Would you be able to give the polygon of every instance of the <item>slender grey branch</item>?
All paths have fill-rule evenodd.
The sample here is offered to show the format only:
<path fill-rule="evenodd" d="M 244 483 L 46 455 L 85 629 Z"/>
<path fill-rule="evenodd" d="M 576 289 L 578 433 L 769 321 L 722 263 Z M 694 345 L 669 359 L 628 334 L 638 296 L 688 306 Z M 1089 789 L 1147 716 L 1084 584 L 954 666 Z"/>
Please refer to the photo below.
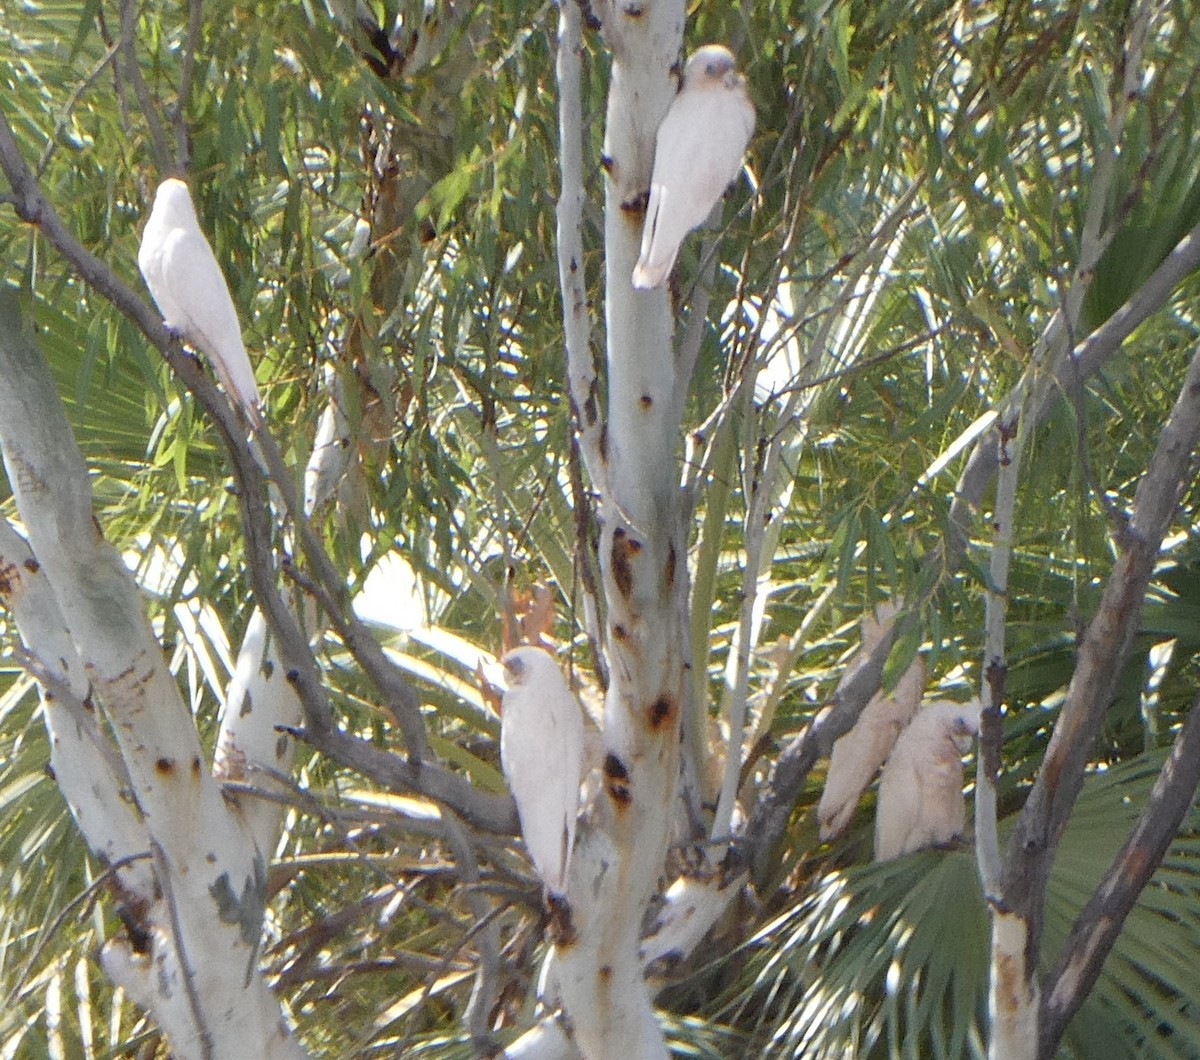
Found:
<path fill-rule="evenodd" d="M 556 67 L 559 99 L 560 169 L 561 188 L 556 207 L 556 239 L 560 287 L 563 304 L 564 335 L 571 405 L 580 439 L 580 450 L 588 475 L 596 489 L 603 491 L 607 488 L 605 463 L 601 455 L 601 415 L 596 370 L 591 347 L 591 309 L 588 303 L 583 238 L 584 181 L 582 80 L 582 15 L 578 3 L 567 0 L 559 5 L 560 20 Z"/>
<path fill-rule="evenodd" d="M 1115 313 L 1074 349 L 1065 349 L 1052 364 L 1053 381 L 1062 389 L 1073 390 L 1102 367 L 1136 328 L 1165 305 L 1178 285 L 1200 265 L 1200 224 L 1197 224 L 1176 246 L 1157 269 Z M 976 443 L 957 484 L 949 520 L 951 529 L 945 552 L 945 565 L 956 570 L 967 547 L 973 511 L 978 511 L 999 466 L 999 428 L 993 425 Z M 1030 429 L 1043 421 L 1050 412 L 1055 396 L 1054 386 L 1046 385 L 1039 389 L 1031 409 Z M 1024 380 L 1002 405 L 1006 410 L 1020 399 L 1019 389 L 1027 385 Z M 1007 419 L 1002 411 L 1000 420 Z"/>
<path fill-rule="evenodd" d="M 603 613 L 598 585 L 597 562 L 593 540 L 594 507 L 580 471 L 581 462 L 594 488 L 607 493 L 607 468 L 601 452 L 603 424 L 591 336 L 591 309 L 588 298 L 583 237 L 584 178 L 582 80 L 582 13 L 577 0 L 564 0 L 559 5 L 560 15 L 556 67 L 560 145 L 559 156 L 561 189 L 556 206 L 556 246 L 563 311 L 564 340 L 571 413 L 575 428 L 568 450 L 576 537 L 576 555 L 583 598 L 584 625 L 603 686 L 608 686 L 608 662 L 603 649 Z"/>
<path fill-rule="evenodd" d="M 90 907 L 100 893 L 115 885 L 119 887 L 119 874 L 121 870 L 135 863 L 153 858 L 153 854 L 148 850 L 125 856 L 104 866 L 104 871 L 83 890 L 70 899 L 54 919 L 39 932 L 39 940 L 34 946 L 21 969 L 12 980 L 12 985 L 0 1001 L 5 1010 L 10 1010 L 24 993 L 34 967 L 39 965 L 47 950 L 56 939 L 67 920 L 79 909 L 85 905 Z"/>
<path fill-rule="evenodd" d="M 328 728 L 331 716 L 329 701 L 305 634 L 281 596 L 273 575 L 275 568 L 270 507 L 267 501 L 267 483 L 255 452 L 237 415 L 195 358 L 187 354 L 154 311 L 116 276 L 113 270 L 83 247 L 65 227 L 43 195 L 19 150 L 6 116 L 0 111 L 0 166 L 12 185 L 18 216 L 37 227 L 82 277 L 143 331 L 213 420 L 230 455 L 233 473 L 242 499 L 241 512 L 250 563 L 247 574 L 281 648 L 281 656 L 302 701 L 309 729 Z M 420 759 L 426 756 L 427 742 L 415 692 L 350 607 L 345 583 L 303 512 L 294 483 L 273 438 L 265 434 L 257 440 L 272 477 L 297 528 L 305 556 L 325 590 L 330 623 L 377 686 L 388 707 L 400 721 L 410 754 Z"/>
<path fill-rule="evenodd" d="M 444 809 L 441 816 L 446 841 L 454 856 L 464 888 L 464 902 L 477 923 L 481 925 L 479 945 L 479 957 L 474 986 L 462 1018 L 478 1050 L 492 1047 L 489 1031 L 489 1016 L 496 1001 L 499 966 L 499 927 L 487 898 L 478 887 L 481 878 L 470 840 L 462 823 L 452 811 Z"/>
<path fill-rule="evenodd" d="M 107 48 L 106 52 L 88 75 L 77 85 L 64 105 L 36 168 L 36 174 L 39 180 L 52 159 L 57 148 L 59 139 L 80 100 L 119 53 L 124 41 Z"/>
<path fill-rule="evenodd" d="M 1110 576 L 1098 610 L 1081 643 L 1076 668 L 1039 772 L 1008 844 L 999 900 L 1002 908 L 1018 913 L 1029 926 L 1028 952 L 1036 959 L 1040 946 L 1045 890 L 1058 844 L 1080 790 L 1091 749 L 1113 697 L 1116 680 L 1127 659 L 1163 539 L 1176 514 L 1183 492 L 1194 480 L 1193 454 L 1200 437 L 1200 349 L 1197 345 L 1183 385 L 1146 472 L 1137 488 L 1130 525 L 1117 541 L 1122 550 Z"/>
<path fill-rule="evenodd" d="M 190 161 L 190 138 L 187 122 L 187 113 L 189 109 L 196 57 L 201 41 L 203 6 L 202 0 L 189 0 L 189 11 L 187 35 L 183 47 L 180 81 L 175 117 L 175 129 L 178 167 L 182 170 L 186 170 Z"/>
<path fill-rule="evenodd" d="M 752 814 L 739 860 L 754 867 L 756 879 L 765 867 L 762 859 L 784 833 L 793 804 L 810 770 L 822 755 L 821 742 L 829 745 L 849 728 L 879 686 L 890 645 L 879 645 L 841 693 L 833 711 L 791 740 L 781 752 L 769 783 L 765 786 Z M 1200 266 L 1200 224 L 1196 225 L 1124 305 L 1073 350 L 1067 351 L 1054 365 L 1054 380 L 1061 386 L 1076 389 L 1114 355 L 1133 331 L 1167 303 L 1177 286 Z M 931 586 L 938 578 L 957 569 L 965 555 L 971 524 L 1000 466 L 1000 422 L 1008 422 L 1020 405 L 1022 383 L 1002 405 L 1010 414 L 1006 421 L 1003 413 L 976 444 L 959 479 L 951 507 L 948 540 L 931 553 L 925 564 L 925 579 Z M 1031 432 L 1050 414 L 1056 390 L 1049 384 L 1034 394 L 1027 416 L 1027 429 Z M 924 595 L 909 606 L 908 611 L 926 599 Z"/>
<path fill-rule="evenodd" d="M 391 791 L 419 794 L 446 805 L 476 829 L 507 836 L 517 835 L 518 825 L 515 804 L 509 795 L 494 795 L 476 788 L 463 776 L 431 762 L 415 762 L 378 748 L 366 741 L 336 729 L 313 730 L 286 730 L 330 756 L 336 761 L 358 771 Z"/>
<path fill-rule="evenodd" d="M 1092 989 L 1133 905 L 1162 861 L 1184 817 L 1191 807 L 1200 778 L 1200 697 L 1193 704 L 1133 830 L 1077 920 L 1048 981 L 1053 987 L 1044 994 L 1039 1016 L 1039 1057 L 1054 1057 L 1064 1029 Z"/>
<path fill-rule="evenodd" d="M 120 0 L 120 39 L 117 45 L 124 53 L 123 69 L 129 82 L 133 87 L 147 124 L 160 170 L 165 174 L 172 171 L 172 154 L 166 133 L 159 118 L 156 106 L 142 75 L 134 41 L 138 13 L 136 0 Z"/>
<path fill-rule="evenodd" d="M 230 456 L 233 475 L 243 501 L 241 511 L 249 559 L 247 576 L 281 646 L 281 657 L 303 702 L 310 729 L 328 728 L 330 716 L 328 697 L 305 636 L 281 595 L 275 581 L 271 523 L 266 481 L 247 440 L 246 431 L 230 404 L 204 372 L 197 359 L 187 354 L 156 312 L 115 275 L 114 270 L 90 252 L 69 232 L 44 196 L 20 152 L 6 115 L 0 110 L 0 166 L 12 188 L 18 217 L 37 227 L 83 280 L 104 296 L 145 335 L 212 419 Z"/>
<path fill-rule="evenodd" d="M 755 880 L 760 881 L 769 876 L 771 850 L 786 830 L 796 796 L 816 762 L 831 753 L 834 742 L 851 729 L 868 702 L 881 685 L 883 671 L 893 644 L 918 622 L 921 598 L 906 606 L 872 651 L 864 655 L 838 686 L 828 707 L 780 751 L 768 782 L 754 807 L 740 842 L 732 850 L 733 862 L 750 868 Z"/>

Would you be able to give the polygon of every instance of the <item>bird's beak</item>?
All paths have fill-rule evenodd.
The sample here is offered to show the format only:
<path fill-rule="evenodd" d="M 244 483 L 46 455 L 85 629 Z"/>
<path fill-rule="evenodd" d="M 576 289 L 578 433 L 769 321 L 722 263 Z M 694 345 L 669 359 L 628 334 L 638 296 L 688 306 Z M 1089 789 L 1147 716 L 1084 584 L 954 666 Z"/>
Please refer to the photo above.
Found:
<path fill-rule="evenodd" d="M 975 731 L 963 722 L 959 721 L 953 727 L 951 738 L 957 750 L 964 755 L 970 751 L 975 737 Z"/>

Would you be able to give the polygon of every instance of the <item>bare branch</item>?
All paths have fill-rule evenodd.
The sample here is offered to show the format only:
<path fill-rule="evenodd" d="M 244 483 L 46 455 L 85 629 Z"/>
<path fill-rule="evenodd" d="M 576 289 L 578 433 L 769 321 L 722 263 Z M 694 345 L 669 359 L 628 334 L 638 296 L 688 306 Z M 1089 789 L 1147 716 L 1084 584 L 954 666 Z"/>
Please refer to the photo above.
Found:
<path fill-rule="evenodd" d="M 117 45 L 124 54 L 125 60 L 122 65 L 125 76 L 133 87 L 150 133 L 160 171 L 165 175 L 174 171 L 172 165 L 173 156 L 165 131 L 159 118 L 156 106 L 143 77 L 137 56 L 135 44 L 135 32 L 138 15 L 137 0 L 120 0 L 120 39 Z"/>
<path fill-rule="evenodd" d="M 463 1016 L 464 1022 L 477 1048 L 482 1050 L 493 1046 L 489 1032 L 489 1016 L 496 1000 L 499 965 L 499 930 L 492 907 L 485 896 L 477 887 L 480 881 L 479 867 L 463 824 L 452 811 L 442 812 L 442 823 L 447 843 L 453 853 L 464 888 L 464 901 L 477 925 L 481 925 L 475 983 Z"/>
<path fill-rule="evenodd" d="M 44 196 L 20 153 L 6 115 L 0 111 L 0 168 L 7 176 L 17 201 L 18 217 L 39 229 L 84 281 L 97 290 L 146 335 L 212 419 L 230 456 L 233 474 L 243 501 L 241 511 L 249 561 L 247 568 L 250 582 L 281 645 L 281 656 L 302 699 L 309 728 L 328 727 L 330 715 L 328 697 L 305 636 L 275 584 L 271 518 L 265 479 L 236 413 L 194 357 L 188 355 L 166 327 L 158 313 L 122 282 L 108 265 L 93 255 L 69 232 Z"/>
<path fill-rule="evenodd" d="M 992 518 L 993 541 L 990 559 L 990 579 L 985 608 L 985 639 L 980 698 L 982 704 L 975 792 L 975 847 L 977 864 L 985 896 L 992 899 L 998 892 L 1001 870 L 995 784 L 1000 772 L 1004 683 L 1007 665 L 1005 645 L 1008 579 L 1015 532 L 1014 521 L 1020 462 L 1027 436 L 1024 418 L 998 427 L 1004 448 L 999 471 L 996 500 Z"/>
<path fill-rule="evenodd" d="M 1114 859 L 1088 903 L 1077 919 L 1050 977 L 1039 1015 L 1039 1057 L 1054 1057 L 1063 1031 L 1092 989 L 1132 907 L 1162 861 L 1186 813 L 1190 809 L 1200 778 L 1200 699 L 1196 700 L 1180 729 L 1171 752 L 1129 838 Z"/>
<path fill-rule="evenodd" d="M 1030 924 L 1029 953 L 1038 954 L 1045 889 L 1057 846 L 1083 782 L 1084 769 L 1136 631 L 1163 537 L 1174 519 L 1183 491 L 1194 479 L 1193 453 L 1200 438 L 1200 351 L 1197 347 L 1180 393 L 1134 499 L 1133 515 L 1119 544 L 1122 549 L 1099 606 L 1079 649 L 1077 667 L 1054 729 L 1043 763 L 1009 842 L 1000 898 L 1004 908 L 1023 915 Z"/>
<path fill-rule="evenodd" d="M 446 805 L 475 828 L 501 835 L 517 835 L 518 825 L 515 804 L 510 796 L 493 795 L 475 788 L 465 777 L 430 762 L 416 762 L 382 750 L 363 740 L 335 729 L 309 730 L 289 730 L 294 735 L 327 754 L 336 761 L 359 772 L 392 791 L 417 793 Z"/>
<path fill-rule="evenodd" d="M 805 730 L 781 751 L 769 785 L 765 786 L 746 833 L 747 848 L 738 857 L 748 858 L 758 879 L 762 855 L 783 835 L 793 803 L 811 769 L 823 754 L 817 741 L 818 731 L 829 745 L 852 726 L 858 712 L 878 689 L 890 646 L 881 645 L 841 692 L 834 711 Z M 1200 265 L 1200 223 L 1182 239 L 1164 261 L 1125 304 L 1073 351 L 1068 351 L 1055 366 L 1059 385 L 1075 388 L 1100 369 L 1139 325 L 1164 306 L 1180 283 Z M 996 424 L 979 439 L 960 477 L 951 509 L 947 544 L 931 553 L 925 565 L 925 581 L 932 586 L 937 578 L 957 569 L 965 554 L 974 510 L 978 510 L 1000 466 L 1000 428 Z M 1033 393 L 1026 422 L 1030 432 L 1049 415 L 1056 390 L 1049 384 Z M 998 417 L 996 422 L 1011 422 L 1012 415 L 1021 409 L 1022 384 L 1001 405 L 1009 414 Z M 923 594 L 905 609 L 910 612 L 927 600 Z M 907 618 L 899 620 L 907 631 Z"/>
<path fill-rule="evenodd" d="M 1200 227 L 1198 223 L 1177 245 L 1157 269 L 1115 313 L 1074 349 L 1063 348 L 1053 361 L 1051 368 L 1052 377 L 1036 381 L 1030 411 L 1030 430 L 1045 420 L 1053 407 L 1056 385 L 1069 392 L 1077 388 L 1115 354 L 1134 330 L 1165 305 L 1181 282 L 1200 265 Z M 967 546 L 973 511 L 978 511 L 999 466 L 1000 439 L 998 427 L 994 426 L 977 441 L 958 482 L 949 518 L 951 532 L 944 553 L 947 569 L 957 569 Z M 1004 401 L 999 421 L 1008 422 L 1021 405 L 1023 391 L 1035 382 L 1025 378 Z"/>
<path fill-rule="evenodd" d="M 201 40 L 203 9 L 203 0 L 188 0 L 188 29 L 182 52 L 182 65 L 175 117 L 175 132 L 178 164 L 181 170 L 186 170 L 190 161 L 190 137 L 187 122 L 187 113 L 190 103 L 196 56 Z"/>

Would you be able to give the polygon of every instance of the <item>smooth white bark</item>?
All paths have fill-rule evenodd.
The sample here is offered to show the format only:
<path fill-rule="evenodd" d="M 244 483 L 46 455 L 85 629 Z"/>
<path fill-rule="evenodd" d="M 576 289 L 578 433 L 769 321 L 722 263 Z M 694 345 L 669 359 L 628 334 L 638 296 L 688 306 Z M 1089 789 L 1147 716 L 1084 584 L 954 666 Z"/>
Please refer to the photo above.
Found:
<path fill-rule="evenodd" d="M 575 939 L 558 947 L 558 984 L 577 1048 L 589 1060 L 667 1057 L 666 1046 L 654 1014 L 639 958 L 641 917 L 659 885 L 670 835 L 679 766 L 678 736 L 684 673 L 685 609 L 677 591 L 686 578 L 677 457 L 679 395 L 689 381 L 678 369 L 672 345 L 673 316 L 667 291 L 635 292 L 631 278 L 640 243 L 644 196 L 649 186 L 655 133 L 677 89 L 670 71 L 679 56 L 685 12 L 682 0 L 654 0 L 635 6 L 607 4 L 598 9 L 613 57 L 605 142 L 605 236 L 608 408 L 600 475 L 601 571 L 607 614 L 605 645 L 611 676 L 604 714 L 604 785 L 580 831 L 569 882 Z"/>
<path fill-rule="evenodd" d="M 262 611 L 257 607 L 251 615 L 221 712 L 221 722 L 212 771 L 219 780 L 241 781 L 269 792 L 281 788 L 270 774 L 289 774 L 295 757 L 295 740 L 280 728 L 298 726 L 303 720 L 302 705 L 276 652 Z M 230 797 L 230 804 L 241 818 L 246 831 L 266 865 L 275 853 L 286 806 L 279 801 L 240 794 Z"/>
<path fill-rule="evenodd" d="M 107 864 L 137 857 L 117 871 L 120 886 L 133 901 L 149 902 L 154 895 L 154 875 L 149 862 L 148 839 L 133 801 L 122 794 L 123 778 L 114 769 L 115 749 L 98 722 L 94 707 L 88 703 L 89 687 L 54 594 L 30 548 L 5 519 L 0 519 L 0 599 L 13 615 L 27 648 L 61 686 L 56 693 L 40 685 L 43 713 L 50 742 L 50 763 L 53 776 L 90 848 Z"/>
<path fill-rule="evenodd" d="M 265 892 L 265 867 L 206 767 L 196 728 L 147 621 L 140 593 L 118 552 L 103 539 L 94 518 L 88 473 L 45 364 L 27 330 L 22 329 L 15 298 L 5 297 L 0 305 L 0 376 L 21 384 L 0 388 L 0 438 L 6 467 L 31 548 L 53 594 L 91 690 L 91 700 L 106 713 L 154 858 L 160 900 L 135 914 L 140 922 L 137 937 L 114 940 L 106 947 L 104 964 L 157 1017 L 179 1058 L 286 1057 L 304 1055 L 283 1026 L 281 1010 L 257 970 L 256 958 Z"/>

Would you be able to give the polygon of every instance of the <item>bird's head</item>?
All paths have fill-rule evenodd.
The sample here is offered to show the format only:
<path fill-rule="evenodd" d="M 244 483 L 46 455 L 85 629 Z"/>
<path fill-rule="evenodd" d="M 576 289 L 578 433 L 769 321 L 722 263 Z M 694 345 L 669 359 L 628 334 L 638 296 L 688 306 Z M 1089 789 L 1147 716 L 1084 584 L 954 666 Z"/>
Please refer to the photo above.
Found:
<path fill-rule="evenodd" d="M 732 53 L 722 45 L 710 44 L 697 49 L 689 58 L 684 69 L 684 87 L 701 87 L 707 85 L 729 84 L 729 79 L 737 80 L 736 61 Z"/>
<path fill-rule="evenodd" d="M 967 755 L 979 730 L 980 705 L 977 699 L 966 703 L 945 700 L 926 703 L 919 710 L 916 717 L 922 724 L 925 733 L 932 737 L 938 734 L 949 741 L 959 756 Z"/>
<path fill-rule="evenodd" d="M 501 661 L 505 671 L 510 688 L 522 686 L 536 679 L 537 674 L 558 666 L 552 656 L 542 648 L 531 646 L 523 646 L 509 651 Z"/>
<path fill-rule="evenodd" d="M 979 731 L 980 721 L 980 705 L 976 700 L 965 704 L 956 704 L 956 709 L 950 712 L 947 721 L 947 726 L 951 740 L 960 754 L 967 754 L 970 750 L 974 740 Z"/>
<path fill-rule="evenodd" d="M 170 217 L 177 217 L 187 215 L 195 217 L 195 210 L 187 184 L 182 180 L 173 177 L 165 180 L 160 184 L 156 192 L 153 207 L 154 211 L 164 213 Z"/>

